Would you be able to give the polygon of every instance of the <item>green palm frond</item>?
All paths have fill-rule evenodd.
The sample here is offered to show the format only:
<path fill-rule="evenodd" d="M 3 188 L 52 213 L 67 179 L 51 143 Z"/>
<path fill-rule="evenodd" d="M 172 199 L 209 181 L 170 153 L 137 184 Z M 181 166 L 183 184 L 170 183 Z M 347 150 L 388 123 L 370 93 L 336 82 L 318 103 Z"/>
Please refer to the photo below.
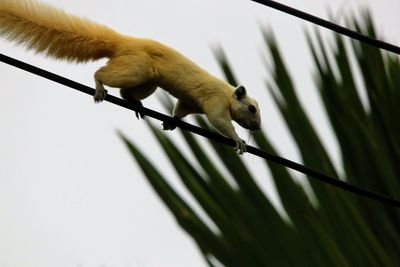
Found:
<path fill-rule="evenodd" d="M 286 168 L 266 161 L 288 219 L 282 217 L 265 195 L 242 159 L 231 148 L 210 141 L 210 146 L 221 161 L 215 162 L 210 159 L 209 152 L 191 133 L 180 131 L 192 155 L 193 161 L 188 161 L 174 142 L 161 131 L 149 124 L 151 130 L 183 183 L 213 224 L 207 223 L 190 205 L 185 202 L 157 169 L 157 164 L 147 159 L 141 151 L 125 137 L 121 136 L 150 183 L 184 230 L 192 236 L 210 266 L 214 266 L 215 260 L 227 266 L 398 266 L 400 262 L 400 214 L 397 209 L 357 197 L 310 178 L 310 184 L 318 204 L 313 206 L 304 189 Z M 339 172 L 330 157 L 297 95 L 297 90 L 272 32 L 264 31 L 263 35 L 267 49 L 272 58 L 271 74 L 273 78 L 267 87 L 285 121 L 297 146 L 304 165 L 324 173 L 379 192 L 394 196 L 400 192 L 400 126 L 398 117 L 400 113 L 400 62 L 398 58 L 357 42 L 350 43 L 337 34 L 332 45 L 326 45 L 318 32 L 306 35 L 315 66 L 315 84 L 339 145 L 343 169 Z M 216 50 L 215 55 L 229 82 L 235 85 L 237 80 L 227 59 L 222 50 Z M 351 22 L 356 30 L 374 37 L 376 33 L 370 18 L 366 13 L 364 25 L 355 20 Z M 260 148 L 274 154 L 278 153 L 265 133 L 260 132 L 255 135 L 255 141 Z M 204 117 L 196 117 L 197 124 L 202 127 L 210 128 Z M 167 97 L 161 101 L 168 110 L 173 106 Z M 360 86 L 355 79 L 356 74 L 360 72 L 361 82 Z M 229 177 L 223 174 L 222 167 L 229 171 Z M 265 177 L 265 173 L 257 173 L 261 178 Z"/>

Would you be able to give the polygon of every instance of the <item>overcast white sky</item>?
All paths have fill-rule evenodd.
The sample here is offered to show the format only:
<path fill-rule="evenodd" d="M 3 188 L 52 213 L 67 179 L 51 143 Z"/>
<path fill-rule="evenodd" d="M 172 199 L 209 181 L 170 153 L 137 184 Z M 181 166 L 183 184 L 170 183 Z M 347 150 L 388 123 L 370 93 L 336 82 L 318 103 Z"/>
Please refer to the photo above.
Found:
<path fill-rule="evenodd" d="M 91 97 L 0 63 L 1 90 L 0 109 L 0 267 L 43 267 L 66 266 L 151 267 L 206 266 L 192 241 L 179 227 L 147 183 L 116 134 L 118 128 L 143 149 L 146 149 L 147 155 L 160 166 L 171 182 L 186 198 L 190 199 L 158 147 L 149 134 L 144 122 L 136 120 L 133 113 L 108 103 L 94 104 Z M 307 24 L 289 16 L 250 1 L 240 0 L 148 0 L 142 1 L 106 0 L 48 0 L 46 1 L 71 13 L 81 15 L 107 25 L 121 33 L 152 38 L 173 46 L 215 75 L 222 76 L 210 50 L 211 45 L 222 44 L 241 81 L 259 101 L 263 117 L 263 128 L 271 137 L 283 156 L 298 161 L 298 156 L 290 138 L 262 83 L 267 76 L 261 57 L 264 48 L 259 29 L 260 24 L 270 27 L 275 31 L 290 69 L 294 73 L 301 98 L 337 162 L 336 147 L 320 107 L 311 78 L 313 68 L 301 29 Z M 399 19 L 400 3 L 395 0 L 376 1 L 348 0 L 332 1 L 298 0 L 282 2 L 325 18 L 327 10 L 339 18 L 365 6 L 369 6 L 380 32 L 389 41 L 400 44 Z M 76 65 L 45 58 L 0 39 L 0 52 L 49 70 L 93 87 L 93 73 L 105 61 Z M 260 162 L 256 161 L 253 168 L 263 188 L 278 207 L 279 205 L 267 173 Z M 144 100 L 146 106 L 162 111 L 156 96 Z M 240 135 L 247 139 L 247 132 L 240 130 Z M 254 162 L 252 155 L 246 155 L 246 160 Z M 178 133 L 171 132 L 170 136 L 177 137 Z M 118 90 L 108 90 L 115 95 Z"/>

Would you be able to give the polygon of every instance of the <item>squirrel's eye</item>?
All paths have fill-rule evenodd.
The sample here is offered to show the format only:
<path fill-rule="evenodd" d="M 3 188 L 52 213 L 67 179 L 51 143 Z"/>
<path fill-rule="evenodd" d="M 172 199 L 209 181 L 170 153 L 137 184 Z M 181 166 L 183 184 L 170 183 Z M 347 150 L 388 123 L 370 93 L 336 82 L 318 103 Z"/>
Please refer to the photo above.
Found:
<path fill-rule="evenodd" d="M 248 108 L 249 112 L 253 114 L 257 113 L 256 112 L 256 107 L 253 105 L 249 105 Z"/>

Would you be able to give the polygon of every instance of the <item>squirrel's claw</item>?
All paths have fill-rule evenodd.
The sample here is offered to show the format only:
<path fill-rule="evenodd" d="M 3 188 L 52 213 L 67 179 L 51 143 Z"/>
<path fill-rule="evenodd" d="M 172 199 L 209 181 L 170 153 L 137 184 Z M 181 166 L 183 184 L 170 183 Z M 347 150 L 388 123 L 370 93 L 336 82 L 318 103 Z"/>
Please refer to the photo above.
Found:
<path fill-rule="evenodd" d="M 136 118 L 139 120 L 142 119 L 146 118 L 145 117 L 145 115 L 144 114 L 137 111 L 135 111 Z"/>
<path fill-rule="evenodd" d="M 134 105 L 141 107 L 143 107 L 143 105 L 141 101 L 139 100 L 134 99 L 131 99 L 127 100 L 127 101 Z M 138 120 L 146 118 L 144 117 L 146 116 L 142 113 L 138 111 L 135 111 L 135 115 Z"/>
<path fill-rule="evenodd" d="M 239 155 L 242 155 L 245 151 L 246 153 L 246 145 L 245 141 L 240 139 L 240 140 L 235 141 L 236 143 L 234 150 L 237 151 Z"/>

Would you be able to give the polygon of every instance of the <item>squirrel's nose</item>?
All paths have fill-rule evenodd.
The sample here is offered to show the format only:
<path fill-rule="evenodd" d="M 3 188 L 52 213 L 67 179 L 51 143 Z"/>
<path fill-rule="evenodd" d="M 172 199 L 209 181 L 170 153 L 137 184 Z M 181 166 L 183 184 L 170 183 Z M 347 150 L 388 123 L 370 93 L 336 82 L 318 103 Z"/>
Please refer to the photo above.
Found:
<path fill-rule="evenodd" d="M 250 125 L 249 129 L 252 131 L 256 131 L 261 129 L 260 124 L 257 122 L 252 122 Z"/>

